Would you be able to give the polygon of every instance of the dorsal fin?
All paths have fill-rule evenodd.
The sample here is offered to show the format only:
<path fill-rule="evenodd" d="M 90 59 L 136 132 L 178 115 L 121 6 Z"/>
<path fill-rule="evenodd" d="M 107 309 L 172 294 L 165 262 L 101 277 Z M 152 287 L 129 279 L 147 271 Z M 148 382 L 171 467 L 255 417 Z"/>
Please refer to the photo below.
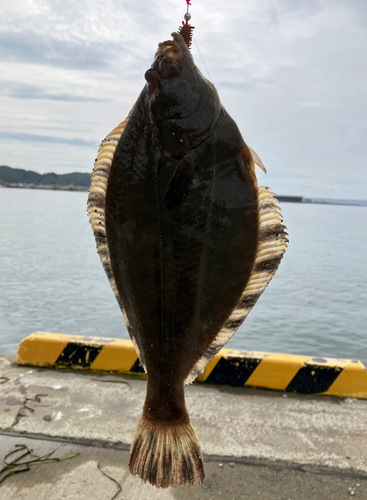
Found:
<path fill-rule="evenodd" d="M 97 249 L 100 259 L 113 291 L 121 310 L 130 336 L 138 355 L 141 361 L 141 356 L 125 311 L 123 303 L 117 289 L 110 261 L 110 257 L 106 235 L 105 224 L 105 205 L 108 180 L 113 159 L 117 145 L 124 130 L 132 111 L 132 109 L 126 119 L 107 135 L 100 145 L 92 174 L 92 180 L 88 198 L 88 209 L 89 220 L 95 237 Z"/>
<path fill-rule="evenodd" d="M 200 372 L 204 369 L 206 365 L 224 346 L 229 341 L 246 318 L 274 275 L 277 269 L 286 249 L 288 240 L 285 226 L 282 223 L 282 217 L 278 201 L 266 187 L 258 187 L 258 194 L 259 222 L 259 234 L 258 245 L 255 260 L 249 280 L 240 298 L 231 314 L 216 337 L 203 355 L 195 365 L 190 374 L 185 381 L 186 384 L 192 383 Z"/>

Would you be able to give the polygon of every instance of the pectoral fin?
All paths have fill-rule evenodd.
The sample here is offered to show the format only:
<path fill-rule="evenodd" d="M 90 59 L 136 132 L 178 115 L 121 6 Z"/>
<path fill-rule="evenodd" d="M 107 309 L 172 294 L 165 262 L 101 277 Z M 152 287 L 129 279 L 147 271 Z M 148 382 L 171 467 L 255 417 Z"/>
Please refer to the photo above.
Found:
<path fill-rule="evenodd" d="M 254 163 L 260 167 L 263 171 L 265 173 L 267 173 L 267 171 L 261 160 L 255 151 L 250 147 L 249 148 L 249 149 L 251 153 Z"/>

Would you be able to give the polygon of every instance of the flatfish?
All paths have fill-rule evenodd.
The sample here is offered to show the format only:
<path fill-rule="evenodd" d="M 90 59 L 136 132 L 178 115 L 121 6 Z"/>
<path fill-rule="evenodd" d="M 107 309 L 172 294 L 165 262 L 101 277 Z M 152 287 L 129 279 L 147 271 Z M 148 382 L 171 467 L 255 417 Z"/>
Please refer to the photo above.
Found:
<path fill-rule="evenodd" d="M 88 205 L 88 211 L 100 258 L 125 319 L 129 333 L 148 377 L 146 400 L 131 446 L 130 471 L 158 487 L 200 484 L 204 479 L 202 452 L 185 405 L 184 385 L 193 382 L 206 365 L 230 339 L 245 319 L 276 271 L 287 246 L 287 236 L 277 201 L 268 188 L 257 186 L 255 163 L 263 168 L 260 159 L 245 143 L 236 124 L 223 107 L 214 86 L 204 78 L 194 63 L 191 53 L 180 34 L 173 32 L 172 39 L 159 44 L 152 67 L 144 74 L 147 82 L 128 117 L 103 140 L 94 167 Z"/>

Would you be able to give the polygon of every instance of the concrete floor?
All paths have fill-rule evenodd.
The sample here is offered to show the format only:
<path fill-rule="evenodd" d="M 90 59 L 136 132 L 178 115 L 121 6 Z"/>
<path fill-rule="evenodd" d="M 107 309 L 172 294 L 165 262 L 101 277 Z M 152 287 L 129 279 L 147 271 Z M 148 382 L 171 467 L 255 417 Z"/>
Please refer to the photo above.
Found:
<path fill-rule="evenodd" d="M 351 497 L 367 500 L 367 476 L 356 472 L 290 464 L 270 463 L 233 457 L 221 457 L 205 456 L 206 479 L 203 485 L 195 487 L 183 487 L 175 489 L 159 490 L 130 475 L 127 465 L 129 456 L 128 450 L 117 449 L 22 437 L 0 435 L 0 452 L 5 455 L 14 449 L 16 444 L 25 445 L 38 457 L 53 452 L 52 456 L 61 457 L 79 453 L 77 457 L 52 463 L 34 464 L 29 471 L 7 478 L 0 487 L 0 499 L 5 500 L 168 500 L 208 500 L 212 499 L 233 500 L 247 499 L 288 500 L 343 500 Z M 111 477 L 106 477 L 103 472 Z"/>
<path fill-rule="evenodd" d="M 58 462 L 31 465 L 31 470 L 7 478 L 0 486 L 0 500 L 47 499 L 99 500 L 188 499 L 301 499 L 343 499 L 352 497 L 367 499 L 367 401 L 305 396 L 247 389 L 196 385 L 189 386 L 186 391 L 188 409 L 203 450 L 206 475 L 205 483 L 199 487 L 158 490 L 130 475 L 127 468 L 129 446 L 144 400 L 146 384 L 144 380 L 92 373 L 58 371 L 15 366 L 12 356 L 0 356 L 0 405 L 0 461 L 19 444 L 27 444 L 38 457 L 52 451 L 58 457 L 80 452 L 78 457 Z M 104 472 L 122 485 L 122 491 L 116 496 L 119 486 L 97 468 L 98 462 Z"/>

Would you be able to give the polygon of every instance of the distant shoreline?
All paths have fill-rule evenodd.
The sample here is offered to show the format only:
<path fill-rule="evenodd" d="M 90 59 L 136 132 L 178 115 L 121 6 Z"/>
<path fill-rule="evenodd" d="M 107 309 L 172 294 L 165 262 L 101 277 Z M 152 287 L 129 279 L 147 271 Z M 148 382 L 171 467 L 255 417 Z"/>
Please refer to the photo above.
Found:
<path fill-rule="evenodd" d="M 306 198 L 302 196 L 277 195 L 276 195 L 276 198 L 281 202 L 305 203 L 310 204 L 322 204 L 348 206 L 363 206 L 367 207 L 367 200 L 351 200 L 335 199 L 313 198 Z"/>
<path fill-rule="evenodd" d="M 62 185 L 37 185 L 31 184 L 27 185 L 22 183 L 22 184 L 11 183 L 5 185 L 0 183 L 0 187 L 8 188 L 31 189 L 46 190 L 69 191 L 88 191 L 89 189 L 88 187 L 84 186 L 78 186 L 68 185 L 70 186 Z"/>
<path fill-rule="evenodd" d="M 0 186 L 15 188 L 37 189 L 56 190 L 81 191 L 86 191 L 89 189 L 91 182 L 91 175 L 88 173 L 75 172 L 66 174 L 56 174 L 52 172 L 44 174 L 40 174 L 31 170 L 17 169 L 4 165 L 0 166 Z"/>
<path fill-rule="evenodd" d="M 276 197 L 279 202 L 283 202 L 313 204 L 339 205 L 342 206 L 362 206 L 367 207 L 367 200 L 345 200 L 333 199 L 311 198 L 306 198 L 302 196 L 278 195 Z M 90 188 L 85 186 L 61 185 L 39 185 L 19 183 L 10 183 L 8 184 L 0 184 L 0 188 L 9 188 L 32 189 L 46 190 L 65 191 L 87 192 Z"/>
<path fill-rule="evenodd" d="M 88 192 L 91 184 L 91 173 L 74 172 L 69 174 L 56 174 L 52 172 L 44 174 L 40 174 L 31 170 L 17 169 L 8 166 L 0 165 L 0 189 L 4 187 L 14 188 L 46 190 Z M 310 204 L 326 204 L 352 206 L 367 206 L 367 200 L 328 199 L 315 197 L 307 197 L 296 195 L 277 195 L 276 198 L 281 202 L 305 203 Z"/>

